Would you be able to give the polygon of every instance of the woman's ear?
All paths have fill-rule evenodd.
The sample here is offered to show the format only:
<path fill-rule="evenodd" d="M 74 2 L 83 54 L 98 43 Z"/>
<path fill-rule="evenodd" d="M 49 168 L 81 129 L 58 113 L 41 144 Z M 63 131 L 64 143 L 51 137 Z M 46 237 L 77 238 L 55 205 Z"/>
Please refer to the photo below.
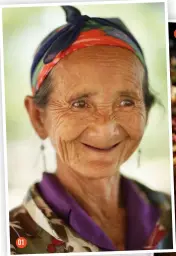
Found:
<path fill-rule="evenodd" d="M 41 109 L 38 107 L 36 105 L 33 100 L 31 96 L 26 96 L 24 102 L 25 106 L 29 116 L 31 122 L 33 127 L 41 139 L 46 139 L 48 136 L 48 134 L 45 127 L 42 113 Z"/>

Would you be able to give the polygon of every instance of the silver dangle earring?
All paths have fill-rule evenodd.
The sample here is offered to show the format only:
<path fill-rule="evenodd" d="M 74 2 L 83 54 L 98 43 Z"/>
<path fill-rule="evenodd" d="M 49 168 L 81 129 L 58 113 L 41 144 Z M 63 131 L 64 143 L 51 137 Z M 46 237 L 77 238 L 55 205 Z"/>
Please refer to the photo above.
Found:
<path fill-rule="evenodd" d="M 137 168 L 140 168 L 141 164 L 141 151 L 142 153 L 141 149 L 139 149 L 137 155 L 138 153 L 137 158 Z"/>
<path fill-rule="evenodd" d="M 44 171 L 46 171 L 47 170 L 46 165 L 46 160 L 45 151 L 45 147 L 43 143 L 42 143 L 40 147 L 41 153 L 42 153 L 43 163 Z"/>

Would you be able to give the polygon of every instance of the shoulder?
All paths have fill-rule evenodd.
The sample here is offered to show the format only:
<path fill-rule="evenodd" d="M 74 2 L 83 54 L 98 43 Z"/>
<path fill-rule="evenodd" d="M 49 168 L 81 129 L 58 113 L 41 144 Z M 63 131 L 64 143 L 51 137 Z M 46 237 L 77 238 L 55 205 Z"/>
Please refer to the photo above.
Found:
<path fill-rule="evenodd" d="M 166 207 L 167 208 L 171 208 L 171 197 L 170 195 L 160 191 L 154 190 L 150 188 L 143 184 L 136 181 L 133 181 L 137 186 L 145 195 L 151 203 L 157 206 L 161 206 L 161 205 Z"/>
<path fill-rule="evenodd" d="M 20 205 L 20 206 L 10 211 L 9 216 L 10 225 L 10 229 L 16 231 L 17 229 L 20 233 L 20 234 L 25 232 L 32 235 L 35 235 L 37 231 L 37 227 L 33 219 L 32 219 L 23 205 Z"/>
<path fill-rule="evenodd" d="M 22 228 L 21 222 L 19 218 L 20 216 L 20 211 L 22 212 L 26 210 L 21 206 L 10 211 L 9 216 L 9 221 L 10 243 L 10 250 L 13 255 L 17 253 L 16 242 L 17 239 L 22 236 L 24 237 L 24 232 Z"/>
<path fill-rule="evenodd" d="M 163 227 L 166 231 L 166 235 L 160 242 L 158 246 L 158 249 L 168 249 L 173 248 L 172 228 L 172 210 L 171 197 L 170 195 L 163 192 L 154 190 L 138 182 L 134 181 L 134 182 L 143 193 L 150 203 L 151 204 L 158 208 L 160 212 L 160 217 L 158 221 L 158 223 L 160 226 L 161 230 L 163 230 Z"/>
<path fill-rule="evenodd" d="M 146 186 L 145 185 L 135 181 L 135 183 L 139 188 L 145 195 L 149 202 L 157 208 L 158 208 L 160 212 L 160 216 L 159 223 L 168 231 L 169 237 L 171 237 L 172 231 L 172 208 L 171 197 L 170 195 L 163 192 L 154 190 Z"/>
<path fill-rule="evenodd" d="M 26 238 L 30 238 L 35 237 L 38 233 L 40 228 L 37 225 L 34 221 L 30 216 L 27 211 L 23 205 L 21 205 L 10 211 L 9 216 L 10 242 L 10 246 L 11 254 L 19 254 L 23 253 L 23 249 L 19 249 L 17 246 L 16 242 L 18 238 L 22 237 Z"/>

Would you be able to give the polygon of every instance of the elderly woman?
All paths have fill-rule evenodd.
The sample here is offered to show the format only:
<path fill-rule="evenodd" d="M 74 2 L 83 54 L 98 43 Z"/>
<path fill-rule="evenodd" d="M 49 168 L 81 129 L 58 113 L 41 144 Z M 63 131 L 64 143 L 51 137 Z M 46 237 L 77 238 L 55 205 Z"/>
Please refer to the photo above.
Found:
<path fill-rule="evenodd" d="M 49 138 L 56 152 L 57 168 L 54 174 L 44 172 L 42 180 L 31 187 L 22 205 L 10 212 L 10 220 L 11 253 L 16 254 L 26 253 L 79 252 L 134 250 L 172 248 L 171 227 L 171 219 L 170 200 L 166 195 L 151 190 L 145 186 L 124 177 L 120 174 L 120 167 L 136 150 L 143 136 L 151 108 L 155 102 L 155 97 L 149 89 L 148 74 L 144 56 L 140 45 L 124 24 L 118 19 L 91 18 L 80 13 L 75 7 L 63 6 L 67 16 L 67 24 L 56 29 L 47 36 L 40 44 L 35 54 L 31 70 L 31 82 L 33 95 L 25 97 L 25 105 L 33 127 L 38 135 L 43 140 Z"/>

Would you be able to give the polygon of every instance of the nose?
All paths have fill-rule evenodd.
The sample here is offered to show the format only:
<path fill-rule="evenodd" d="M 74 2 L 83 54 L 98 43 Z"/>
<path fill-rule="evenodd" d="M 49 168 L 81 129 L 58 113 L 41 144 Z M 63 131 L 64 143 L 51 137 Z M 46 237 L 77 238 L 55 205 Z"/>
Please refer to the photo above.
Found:
<path fill-rule="evenodd" d="M 105 138 L 107 142 L 107 139 L 111 139 L 115 137 L 121 136 L 122 132 L 122 129 L 120 125 L 116 119 L 111 117 L 111 116 L 107 114 L 106 115 L 101 114 L 103 115 L 99 115 L 94 121 L 89 128 L 89 135 L 92 137 L 101 138 Z"/>

